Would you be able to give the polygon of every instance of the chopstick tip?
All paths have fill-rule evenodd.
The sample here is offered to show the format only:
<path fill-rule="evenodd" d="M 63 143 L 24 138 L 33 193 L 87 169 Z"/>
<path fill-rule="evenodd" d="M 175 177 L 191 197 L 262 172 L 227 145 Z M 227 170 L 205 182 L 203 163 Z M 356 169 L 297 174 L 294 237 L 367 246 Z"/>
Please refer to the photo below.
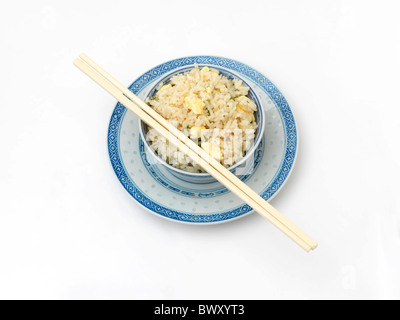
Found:
<path fill-rule="evenodd" d="M 74 58 L 73 64 L 78 67 L 82 61 L 81 59 L 77 58 L 75 60 Z"/>
<path fill-rule="evenodd" d="M 315 250 L 318 246 L 317 242 L 316 244 L 315 242 L 312 246 L 311 245 L 307 251 L 306 249 L 307 253 Z"/>
<path fill-rule="evenodd" d="M 81 53 L 80 53 L 79 57 L 84 60 L 85 60 L 85 58 L 89 57 L 83 52 Z"/>

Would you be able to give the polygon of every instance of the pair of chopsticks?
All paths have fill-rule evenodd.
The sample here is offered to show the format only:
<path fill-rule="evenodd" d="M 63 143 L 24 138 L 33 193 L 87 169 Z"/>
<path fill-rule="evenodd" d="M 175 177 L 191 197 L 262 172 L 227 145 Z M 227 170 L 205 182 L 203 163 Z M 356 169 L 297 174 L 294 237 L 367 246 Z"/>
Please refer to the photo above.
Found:
<path fill-rule="evenodd" d="M 307 252 L 316 248 L 318 244 L 288 219 L 228 170 L 218 161 L 211 156 L 203 149 L 190 139 L 134 94 L 98 65 L 86 55 L 82 53 L 74 62 L 75 66 L 88 76 L 147 124 L 155 129 L 188 156 L 198 164 L 227 188 L 261 215 L 267 219 L 280 230 L 300 246 Z"/>

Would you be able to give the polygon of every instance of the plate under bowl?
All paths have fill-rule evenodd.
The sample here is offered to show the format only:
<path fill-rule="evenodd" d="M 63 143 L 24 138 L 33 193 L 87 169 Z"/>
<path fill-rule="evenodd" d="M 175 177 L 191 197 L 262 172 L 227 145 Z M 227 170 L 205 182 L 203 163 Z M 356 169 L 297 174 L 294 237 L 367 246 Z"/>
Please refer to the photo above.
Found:
<path fill-rule="evenodd" d="M 226 222 L 245 216 L 253 211 L 251 207 L 246 204 L 218 182 L 198 183 L 183 181 L 170 173 L 164 166 L 149 162 L 149 155 L 140 136 L 137 117 L 118 102 L 111 117 L 108 133 L 108 147 L 111 164 L 117 177 L 126 191 L 130 194 L 133 199 L 148 211 L 170 220 L 195 224 L 206 224 Z M 240 62 L 226 58 L 211 56 L 194 56 L 169 61 L 149 70 L 132 83 L 129 89 L 143 100 L 153 87 L 155 83 L 167 73 L 172 71 L 195 63 L 200 65 L 205 64 L 227 69 L 245 79 L 248 85 L 256 92 L 265 111 L 265 129 L 264 136 L 255 153 L 254 171 L 244 174 L 241 179 L 267 201 L 271 199 L 280 191 L 287 180 L 294 166 L 298 147 L 296 124 L 291 110 L 286 100 L 280 91 L 264 76 L 254 69 Z"/>

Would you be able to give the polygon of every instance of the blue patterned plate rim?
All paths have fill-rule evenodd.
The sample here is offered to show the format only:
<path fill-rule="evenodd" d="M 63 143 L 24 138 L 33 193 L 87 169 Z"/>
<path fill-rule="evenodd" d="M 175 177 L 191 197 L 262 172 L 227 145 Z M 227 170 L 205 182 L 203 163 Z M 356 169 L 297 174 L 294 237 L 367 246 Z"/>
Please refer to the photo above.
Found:
<path fill-rule="evenodd" d="M 259 195 L 264 199 L 270 201 L 282 189 L 293 169 L 297 157 L 298 145 L 298 139 L 297 128 L 293 114 L 286 100 L 283 95 L 275 85 L 267 78 L 259 72 L 248 65 L 232 59 L 222 57 L 205 55 L 203 56 L 192 56 L 180 58 L 168 61 L 157 66 L 144 73 L 131 84 L 128 89 L 137 95 L 151 83 L 165 74 L 174 70 L 187 66 L 196 64 L 201 65 L 216 65 L 236 72 L 250 79 L 274 101 L 283 122 L 286 142 L 282 164 L 279 170 L 275 175 L 273 180 L 265 190 Z M 237 208 L 222 213 L 214 214 L 195 214 L 174 210 L 155 202 L 147 197 L 136 185 L 129 175 L 122 160 L 119 146 L 120 136 L 120 129 L 126 110 L 127 109 L 118 102 L 111 116 L 108 132 L 108 151 L 112 167 L 118 179 L 124 188 L 133 198 L 138 203 L 145 209 L 162 217 L 179 222 L 194 224 L 211 224 L 232 221 L 238 218 L 246 216 L 254 211 L 251 207 L 244 203 Z"/>

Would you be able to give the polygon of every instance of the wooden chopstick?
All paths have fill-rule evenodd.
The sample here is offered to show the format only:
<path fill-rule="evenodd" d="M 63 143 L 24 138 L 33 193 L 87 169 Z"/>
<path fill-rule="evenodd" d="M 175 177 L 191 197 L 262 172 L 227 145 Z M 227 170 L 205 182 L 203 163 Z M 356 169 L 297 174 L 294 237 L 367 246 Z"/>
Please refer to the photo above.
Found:
<path fill-rule="evenodd" d="M 216 160 L 211 157 L 205 150 L 200 147 L 167 121 L 159 114 L 140 99 L 92 60 L 86 55 L 83 52 L 79 57 L 84 61 L 113 85 L 120 90 L 131 100 L 139 106 L 143 110 L 161 124 L 180 140 L 205 159 L 209 161 L 211 165 L 230 179 L 233 183 L 237 185 L 247 193 L 251 197 L 262 206 L 266 206 L 267 211 L 269 210 L 275 216 L 303 238 L 313 249 L 318 245 L 311 238 L 298 228 L 290 221 L 269 204 L 250 188 Z"/>
<path fill-rule="evenodd" d="M 225 186 L 253 208 L 260 214 L 266 218 L 305 250 L 309 251 L 317 247 L 317 243 L 313 240 L 256 193 L 206 152 L 176 128 L 119 82 L 84 54 L 80 54 L 81 59 L 77 59 L 73 62 L 78 68 L 86 74 L 118 100 L 126 107 L 136 114 L 143 121 L 155 129 L 181 150 L 202 166 L 205 171 L 212 175 Z"/>

